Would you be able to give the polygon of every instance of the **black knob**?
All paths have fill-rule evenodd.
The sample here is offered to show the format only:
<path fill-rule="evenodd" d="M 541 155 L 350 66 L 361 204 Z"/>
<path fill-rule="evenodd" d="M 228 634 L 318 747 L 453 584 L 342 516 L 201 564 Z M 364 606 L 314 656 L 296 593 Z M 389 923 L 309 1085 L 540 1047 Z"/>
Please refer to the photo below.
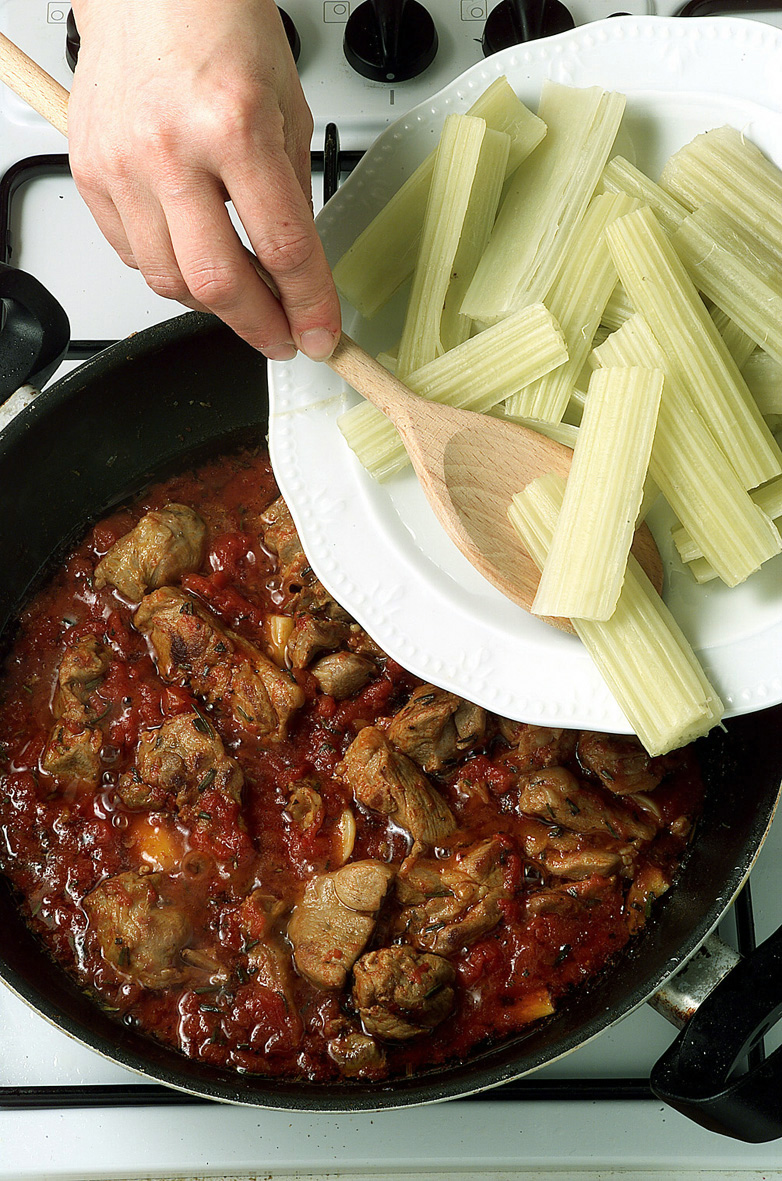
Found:
<path fill-rule="evenodd" d="M 72 9 L 70 10 L 66 22 L 66 41 L 65 54 L 67 63 L 71 70 L 75 72 L 80 46 L 80 38 Z"/>
<path fill-rule="evenodd" d="M 378 82 L 400 82 L 418 76 L 430 65 L 437 53 L 438 37 L 432 18 L 424 7 L 415 0 L 366 0 L 351 13 L 346 25 L 344 39 L 344 54 L 351 67 L 363 76 Z"/>
<path fill-rule="evenodd" d="M 484 55 L 488 56 L 510 46 L 573 29 L 576 23 L 568 10 L 559 0 L 502 0 L 489 15 L 484 28 L 482 43 Z"/>
<path fill-rule="evenodd" d="M 80 37 L 72 10 L 70 10 L 66 22 L 66 43 L 65 54 L 67 63 L 72 71 L 75 71 L 80 47 Z M 293 22 L 287 12 L 278 9 L 295 63 L 297 62 L 300 54 L 301 46 L 300 38 Z"/>
<path fill-rule="evenodd" d="M 301 49 L 301 43 L 299 35 L 293 22 L 288 13 L 278 7 L 278 11 L 281 18 L 288 42 L 293 56 L 294 62 L 298 62 Z"/>

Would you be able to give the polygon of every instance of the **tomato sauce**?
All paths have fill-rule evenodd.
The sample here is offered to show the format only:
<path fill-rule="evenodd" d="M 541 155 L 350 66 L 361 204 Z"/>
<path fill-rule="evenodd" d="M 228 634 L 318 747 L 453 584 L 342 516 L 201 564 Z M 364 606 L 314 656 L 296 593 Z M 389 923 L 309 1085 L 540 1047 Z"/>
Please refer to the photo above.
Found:
<path fill-rule="evenodd" d="M 208 552 L 200 570 L 183 575 L 180 586 L 236 633 L 268 651 L 268 618 L 283 614 L 284 586 L 276 555 L 265 543 L 260 514 L 279 496 L 266 454 L 241 451 L 155 486 L 93 527 L 24 612 L 3 674 L 0 730 L 0 866 L 18 892 L 25 916 L 50 953 L 119 1020 L 214 1066 L 326 1082 L 341 1077 L 329 1040 L 347 1021 L 358 1027 L 350 992 L 323 990 L 292 970 L 288 995 L 271 987 L 258 966 L 257 951 L 270 938 L 290 956 L 285 924 L 311 876 L 338 868 L 345 812 L 356 821 L 350 860 L 370 858 L 399 867 L 411 851 L 406 833 L 355 801 L 339 769 L 346 750 L 362 726 L 384 726 L 420 683 L 391 659 L 376 654 L 377 673 L 352 697 L 339 701 L 324 694 L 306 669 L 295 674 L 305 698 L 283 741 L 270 746 L 200 701 L 186 684 L 162 679 L 148 641 L 133 625 L 134 608 L 109 587 L 95 589 L 96 563 L 150 510 L 174 502 L 195 508 L 207 524 Z M 368 1079 L 414 1072 L 441 1061 L 466 1058 L 473 1050 L 547 1018 L 563 995 L 609 965 L 639 924 L 629 904 L 632 874 L 589 875 L 570 881 L 552 878 L 528 850 L 551 833 L 551 825 L 518 809 L 519 772 L 495 726 L 488 728 L 486 740 L 434 780 L 457 821 L 456 833 L 434 857 L 487 837 L 503 840 L 503 895 L 499 923 L 449 956 L 455 972 L 453 1011 L 439 1026 L 417 1038 L 384 1045 L 385 1066 L 366 1070 Z M 99 884 L 131 870 L 166 876 L 168 900 L 183 914 L 211 960 L 168 987 L 146 987 L 101 953 L 84 901 Z M 218 728 L 227 752 L 238 761 L 245 779 L 240 801 L 204 783 L 196 809 L 183 813 L 128 808 L 117 788 L 135 762 L 140 733 L 189 710 Z M 101 777 L 95 790 L 61 781 L 43 768 L 61 658 L 74 639 L 96 635 L 111 651 L 109 670 L 88 696 L 89 723 L 101 731 Z M 649 799 L 634 804 L 636 812 L 654 816 L 656 834 L 634 864 L 653 864 L 672 876 L 700 807 L 701 780 L 692 757 L 686 754 Z M 288 789 L 309 776 L 316 777 L 320 802 L 312 825 L 297 825 L 290 816 Z M 548 885 L 579 904 L 535 911 L 528 899 Z M 368 948 L 399 938 L 382 910 Z M 254 891 L 287 903 L 266 915 L 247 901 Z"/>

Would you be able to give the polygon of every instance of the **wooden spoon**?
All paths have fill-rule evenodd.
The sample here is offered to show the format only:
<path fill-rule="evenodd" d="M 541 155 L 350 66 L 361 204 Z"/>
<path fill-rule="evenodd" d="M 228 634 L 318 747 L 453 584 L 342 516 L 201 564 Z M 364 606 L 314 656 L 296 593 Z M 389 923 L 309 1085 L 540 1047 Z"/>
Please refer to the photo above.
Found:
<path fill-rule="evenodd" d="M 507 518 L 507 510 L 512 497 L 536 477 L 551 471 L 567 477 L 572 457 L 571 449 L 519 424 L 431 402 L 415 395 L 344 333 L 335 351 L 326 363 L 350 385 L 386 414 L 398 429 L 423 490 L 444 529 L 475 568 L 513 602 L 529 611 L 538 585 L 539 572 Z M 661 558 L 648 527 L 642 526 L 636 533 L 632 550 L 659 593 L 662 588 L 663 574 Z M 573 631 L 568 620 L 546 618 L 554 626 Z"/>
<path fill-rule="evenodd" d="M 540 574 L 506 518 L 511 497 L 537 476 L 553 471 L 566 477 L 572 456 L 571 449 L 517 424 L 431 402 L 416 396 L 344 333 L 327 365 L 395 422 L 426 496 L 442 526 L 471 564 L 509 599 L 530 611 Z M 67 90 L 0 33 L 0 78 L 63 134 L 67 134 Z M 663 581 L 662 561 L 650 532 L 644 525 L 637 532 L 632 550 L 659 592 Z M 549 619 L 556 626 L 572 631 L 569 621 Z"/>

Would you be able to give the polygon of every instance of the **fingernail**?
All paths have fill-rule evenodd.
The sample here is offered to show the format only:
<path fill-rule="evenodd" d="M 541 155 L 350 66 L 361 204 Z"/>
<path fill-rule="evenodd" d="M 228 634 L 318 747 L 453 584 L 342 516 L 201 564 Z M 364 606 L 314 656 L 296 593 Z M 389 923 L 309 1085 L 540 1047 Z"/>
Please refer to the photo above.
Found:
<path fill-rule="evenodd" d="M 263 351 L 264 355 L 271 361 L 287 361 L 291 360 L 297 355 L 297 351 L 294 345 L 289 342 L 284 342 L 278 345 L 266 347 Z"/>
<path fill-rule="evenodd" d="M 311 359 L 318 361 L 326 360 L 330 357 L 336 345 L 336 336 L 326 329 L 318 328 L 305 331 L 301 337 L 301 350 Z"/>

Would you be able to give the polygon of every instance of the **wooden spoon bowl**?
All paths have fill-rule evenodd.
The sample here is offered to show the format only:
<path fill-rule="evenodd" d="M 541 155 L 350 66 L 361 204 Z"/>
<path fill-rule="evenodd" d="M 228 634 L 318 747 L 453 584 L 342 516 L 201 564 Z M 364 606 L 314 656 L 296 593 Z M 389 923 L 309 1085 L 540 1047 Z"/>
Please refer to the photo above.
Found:
<path fill-rule="evenodd" d="M 398 429 L 425 494 L 444 529 L 473 566 L 509 599 L 529 612 L 539 581 L 539 571 L 506 517 L 512 497 L 538 476 L 551 472 L 567 477 L 572 457 L 571 449 L 519 424 L 431 402 L 416 396 L 344 333 L 328 365 L 352 387 L 385 413 Z M 633 552 L 660 594 L 663 583 L 662 561 L 649 528 L 643 524 L 634 537 Z M 545 617 L 546 621 L 564 630 L 573 631 L 570 621 Z"/>

